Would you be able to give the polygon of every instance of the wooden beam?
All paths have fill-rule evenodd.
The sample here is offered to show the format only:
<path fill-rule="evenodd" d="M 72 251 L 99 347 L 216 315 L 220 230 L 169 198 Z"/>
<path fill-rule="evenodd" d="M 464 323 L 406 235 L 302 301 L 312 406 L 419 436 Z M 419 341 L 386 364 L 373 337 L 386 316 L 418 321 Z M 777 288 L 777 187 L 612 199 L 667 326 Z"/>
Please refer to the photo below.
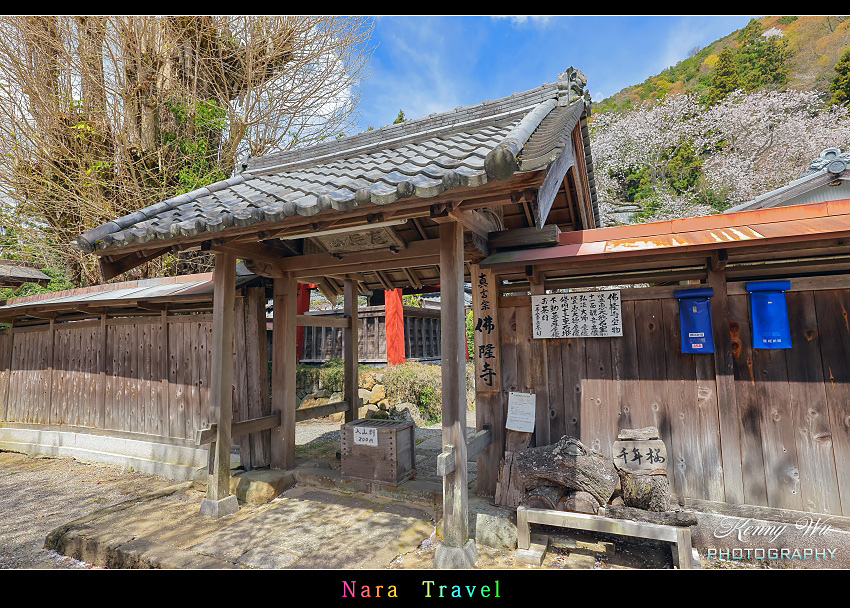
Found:
<path fill-rule="evenodd" d="M 488 240 L 488 245 L 493 249 L 498 250 L 534 247 L 549 247 L 558 246 L 560 230 L 556 224 L 545 225 L 542 229 L 533 227 L 499 231 L 491 233 Z"/>
<path fill-rule="evenodd" d="M 556 196 L 563 183 L 568 170 L 575 165 L 575 150 L 572 138 L 570 138 L 555 161 L 547 165 L 546 176 L 538 192 L 537 203 L 534 207 L 535 217 L 535 224 L 538 229 L 543 227 L 554 202 Z"/>
<path fill-rule="evenodd" d="M 358 310 L 358 283 L 351 279 L 346 279 L 344 285 L 344 314 L 349 320 L 349 326 L 343 330 L 344 391 L 344 398 L 351 406 L 345 413 L 345 422 L 352 422 L 358 418 L 360 405 L 358 369 L 358 335 L 359 331 Z"/>
<path fill-rule="evenodd" d="M 271 467 L 283 470 L 291 469 L 295 463 L 295 428 L 297 403 L 296 390 L 296 348 L 297 326 L 297 283 L 293 273 L 285 273 L 283 277 L 274 279 L 273 308 L 274 306 L 272 357 L 272 413 L 280 416 L 281 425 L 271 431 Z"/>
<path fill-rule="evenodd" d="M 329 416 L 336 413 L 342 412 L 346 412 L 350 410 L 350 405 L 348 401 L 342 401 L 298 409 L 296 412 L 296 422 L 300 422 L 316 418 Z"/>
<path fill-rule="evenodd" d="M 341 328 L 348 328 L 352 321 L 347 317 L 336 317 L 321 315 L 303 315 L 299 314 L 296 318 L 296 323 L 297 327 L 318 327 Z"/>
<path fill-rule="evenodd" d="M 214 469 L 207 484 L 207 500 L 218 501 L 230 495 L 231 442 L 233 363 L 233 337 L 236 267 L 236 259 L 233 254 L 219 253 L 215 255 L 213 310 L 213 317 L 211 337 L 211 349 L 210 417 L 212 423 L 217 424 L 214 458 Z"/>
<path fill-rule="evenodd" d="M 448 547 L 463 548 L 468 541 L 468 477 L 466 443 L 466 432 L 465 326 L 463 294 L 463 228 L 456 221 L 440 224 L 441 343 L 442 377 L 442 439 L 444 448 L 449 445 L 455 446 L 455 470 L 443 477 L 443 512 L 444 516 L 443 541 Z"/>
<path fill-rule="evenodd" d="M 280 417 L 278 412 L 271 415 L 232 423 L 231 428 L 231 436 L 236 437 L 268 429 L 272 429 L 280 425 Z M 201 445 L 213 442 L 217 442 L 217 424 L 211 424 L 208 428 L 196 430 L 195 445 Z"/>
<path fill-rule="evenodd" d="M 321 276 L 328 272 L 336 274 L 348 274 L 360 272 L 373 272 L 377 270 L 390 270 L 408 267 L 432 265 L 439 264 L 439 241 L 435 240 L 411 242 L 407 248 L 389 256 L 386 249 L 339 254 L 312 254 L 281 259 L 276 266 L 281 271 L 295 273 L 298 277 Z"/>

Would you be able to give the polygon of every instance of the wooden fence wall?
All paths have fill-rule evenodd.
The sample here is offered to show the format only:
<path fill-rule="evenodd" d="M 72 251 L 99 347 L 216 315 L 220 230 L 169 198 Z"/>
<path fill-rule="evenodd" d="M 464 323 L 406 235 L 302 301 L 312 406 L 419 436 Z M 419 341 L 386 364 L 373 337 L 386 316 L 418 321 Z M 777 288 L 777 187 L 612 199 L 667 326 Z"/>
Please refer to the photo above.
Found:
<path fill-rule="evenodd" d="M 440 358 L 440 310 L 404 306 L 405 358 L 408 360 L 432 360 Z M 386 319 L 384 306 L 370 306 L 358 308 L 359 335 L 358 340 L 358 358 L 359 362 L 379 363 L 387 361 Z M 307 363 L 323 362 L 333 358 L 342 359 L 342 329 L 306 326 L 304 330 L 304 345 L 301 361 Z"/>
<path fill-rule="evenodd" d="M 657 425 L 669 451 L 668 473 L 675 492 L 684 497 L 733 502 L 821 513 L 850 515 L 850 286 L 846 277 L 843 288 L 834 290 L 834 279 L 791 279 L 792 289 L 787 295 L 793 347 L 788 350 L 757 350 L 752 348 L 748 300 L 741 283 L 729 283 L 728 316 L 715 320 L 717 349 L 725 343 L 731 352 L 734 379 L 716 373 L 716 355 L 694 355 L 681 353 L 677 302 L 672 296 L 673 287 L 622 290 L 623 337 L 609 338 L 532 339 L 530 296 L 499 297 L 501 391 L 495 395 L 479 394 L 479 407 L 489 408 L 484 417 L 505 420 L 508 391 L 534 392 L 537 400 L 536 445 L 550 444 L 569 433 L 609 457 L 618 429 Z M 712 303 L 714 317 L 721 310 L 716 294 Z M 488 463 L 484 474 L 493 476 L 493 467 Z"/>
<path fill-rule="evenodd" d="M 209 407 L 211 314 L 173 314 L 164 313 L 156 316 L 112 318 L 103 315 L 100 320 L 57 323 L 6 330 L 0 337 L 0 420 L 7 425 L 35 425 L 40 428 L 83 432 L 97 430 L 123 437 L 194 447 L 195 431 L 210 425 Z M 235 422 L 271 414 L 268 383 L 268 355 L 265 337 L 265 300 L 262 287 L 248 288 L 236 297 L 235 360 L 233 414 Z M 242 459 L 254 466 L 268 465 L 269 431 L 236 439 L 242 444 Z"/>

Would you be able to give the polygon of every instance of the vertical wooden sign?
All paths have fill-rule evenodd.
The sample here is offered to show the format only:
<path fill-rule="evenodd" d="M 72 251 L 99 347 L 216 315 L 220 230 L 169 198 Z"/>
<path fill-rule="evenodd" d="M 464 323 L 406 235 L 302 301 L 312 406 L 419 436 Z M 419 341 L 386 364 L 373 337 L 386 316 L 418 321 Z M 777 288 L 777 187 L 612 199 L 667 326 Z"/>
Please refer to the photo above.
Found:
<path fill-rule="evenodd" d="M 473 296 L 474 364 L 475 372 L 475 384 L 476 392 L 499 392 L 501 387 L 500 348 L 498 317 L 498 288 L 494 272 L 489 269 L 481 269 L 476 265 L 470 265 Z"/>

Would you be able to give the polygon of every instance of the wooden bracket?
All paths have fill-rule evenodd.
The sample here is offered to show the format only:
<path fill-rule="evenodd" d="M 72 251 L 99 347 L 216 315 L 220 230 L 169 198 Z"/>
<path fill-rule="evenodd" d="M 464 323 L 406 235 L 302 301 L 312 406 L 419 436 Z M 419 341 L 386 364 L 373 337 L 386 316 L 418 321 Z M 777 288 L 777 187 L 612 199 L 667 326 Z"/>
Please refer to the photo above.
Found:
<path fill-rule="evenodd" d="M 482 429 L 476 432 L 472 437 L 467 440 L 467 460 L 472 460 L 481 451 L 491 444 L 493 439 L 490 425 L 483 425 Z M 443 476 L 447 475 L 455 470 L 455 447 L 451 444 L 447 444 L 443 452 L 440 453 L 437 458 L 437 471 L 438 475 Z"/>
<path fill-rule="evenodd" d="M 707 262 L 710 270 L 716 272 L 725 268 L 728 263 L 728 249 L 719 249 L 711 252 L 711 256 Z"/>

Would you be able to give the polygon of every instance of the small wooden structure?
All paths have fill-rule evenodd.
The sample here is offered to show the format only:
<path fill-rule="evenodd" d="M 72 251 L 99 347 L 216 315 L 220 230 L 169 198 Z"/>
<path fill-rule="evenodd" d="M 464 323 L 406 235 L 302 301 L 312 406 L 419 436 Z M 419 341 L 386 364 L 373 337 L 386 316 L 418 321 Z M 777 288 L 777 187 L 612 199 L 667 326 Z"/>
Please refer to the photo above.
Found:
<path fill-rule="evenodd" d="M 35 452 L 58 453 L 131 465 L 136 469 L 180 479 L 191 479 L 195 469 L 206 464 L 206 451 L 195 444 L 196 433 L 210 424 L 211 348 L 213 290 L 212 273 L 179 277 L 124 282 L 11 299 L 0 305 L 0 322 L 12 324 L 0 334 L 0 445 Z M 233 418 L 235 424 L 270 414 L 267 353 L 265 337 L 265 304 L 271 281 L 247 272 L 240 266 L 234 288 L 234 350 L 241 354 L 233 360 Z M 241 461 L 249 468 L 269 465 L 270 435 L 266 433 L 239 435 Z"/>
<path fill-rule="evenodd" d="M 49 276 L 40 271 L 41 265 L 35 263 L 17 260 L 0 259 L 0 287 L 19 287 L 24 284 L 29 283 L 34 283 L 45 287 L 51 280 Z"/>
<path fill-rule="evenodd" d="M 437 551 L 437 565 L 471 566 L 475 543 L 468 538 L 464 301 L 462 284 L 477 275 L 470 267 L 498 248 L 530 245 L 564 231 L 594 228 L 598 221 L 587 125 L 589 102 L 583 73 L 570 68 L 554 83 L 511 96 L 297 150 L 251 160 L 245 171 L 228 179 L 151 206 L 82 234 L 76 242 L 83 251 L 98 254 L 104 276 L 108 279 L 170 251 L 198 249 L 215 253 L 214 306 L 211 339 L 211 422 L 216 424 L 214 460 L 203 511 L 215 515 L 236 509 L 235 497 L 229 495 L 229 450 L 231 431 L 232 322 L 235 257 L 242 259 L 253 272 L 273 279 L 272 418 L 255 426 L 271 429 L 271 466 L 285 470 L 294 466 L 296 406 L 295 382 L 297 326 L 316 325 L 343 329 L 344 402 L 332 405 L 352 423 L 358 410 L 358 294 L 408 287 L 441 286 L 442 439 L 453 455 L 454 467 L 444 466 L 444 539 Z M 313 283 L 329 297 L 344 295 L 344 314 L 340 319 L 298 314 L 297 283 Z"/>
<path fill-rule="evenodd" d="M 406 306 L 402 307 L 402 325 L 393 332 L 391 322 L 387 320 L 387 305 L 360 307 L 358 316 L 359 324 L 358 359 L 364 363 L 400 363 L 406 361 L 434 361 L 440 359 L 440 310 Z M 304 333 L 303 348 L 300 363 L 320 363 L 328 360 L 342 358 L 342 328 L 307 326 Z M 304 314 L 321 318 L 334 317 L 334 311 L 312 311 Z M 393 339 L 400 339 L 400 353 L 392 356 Z"/>

